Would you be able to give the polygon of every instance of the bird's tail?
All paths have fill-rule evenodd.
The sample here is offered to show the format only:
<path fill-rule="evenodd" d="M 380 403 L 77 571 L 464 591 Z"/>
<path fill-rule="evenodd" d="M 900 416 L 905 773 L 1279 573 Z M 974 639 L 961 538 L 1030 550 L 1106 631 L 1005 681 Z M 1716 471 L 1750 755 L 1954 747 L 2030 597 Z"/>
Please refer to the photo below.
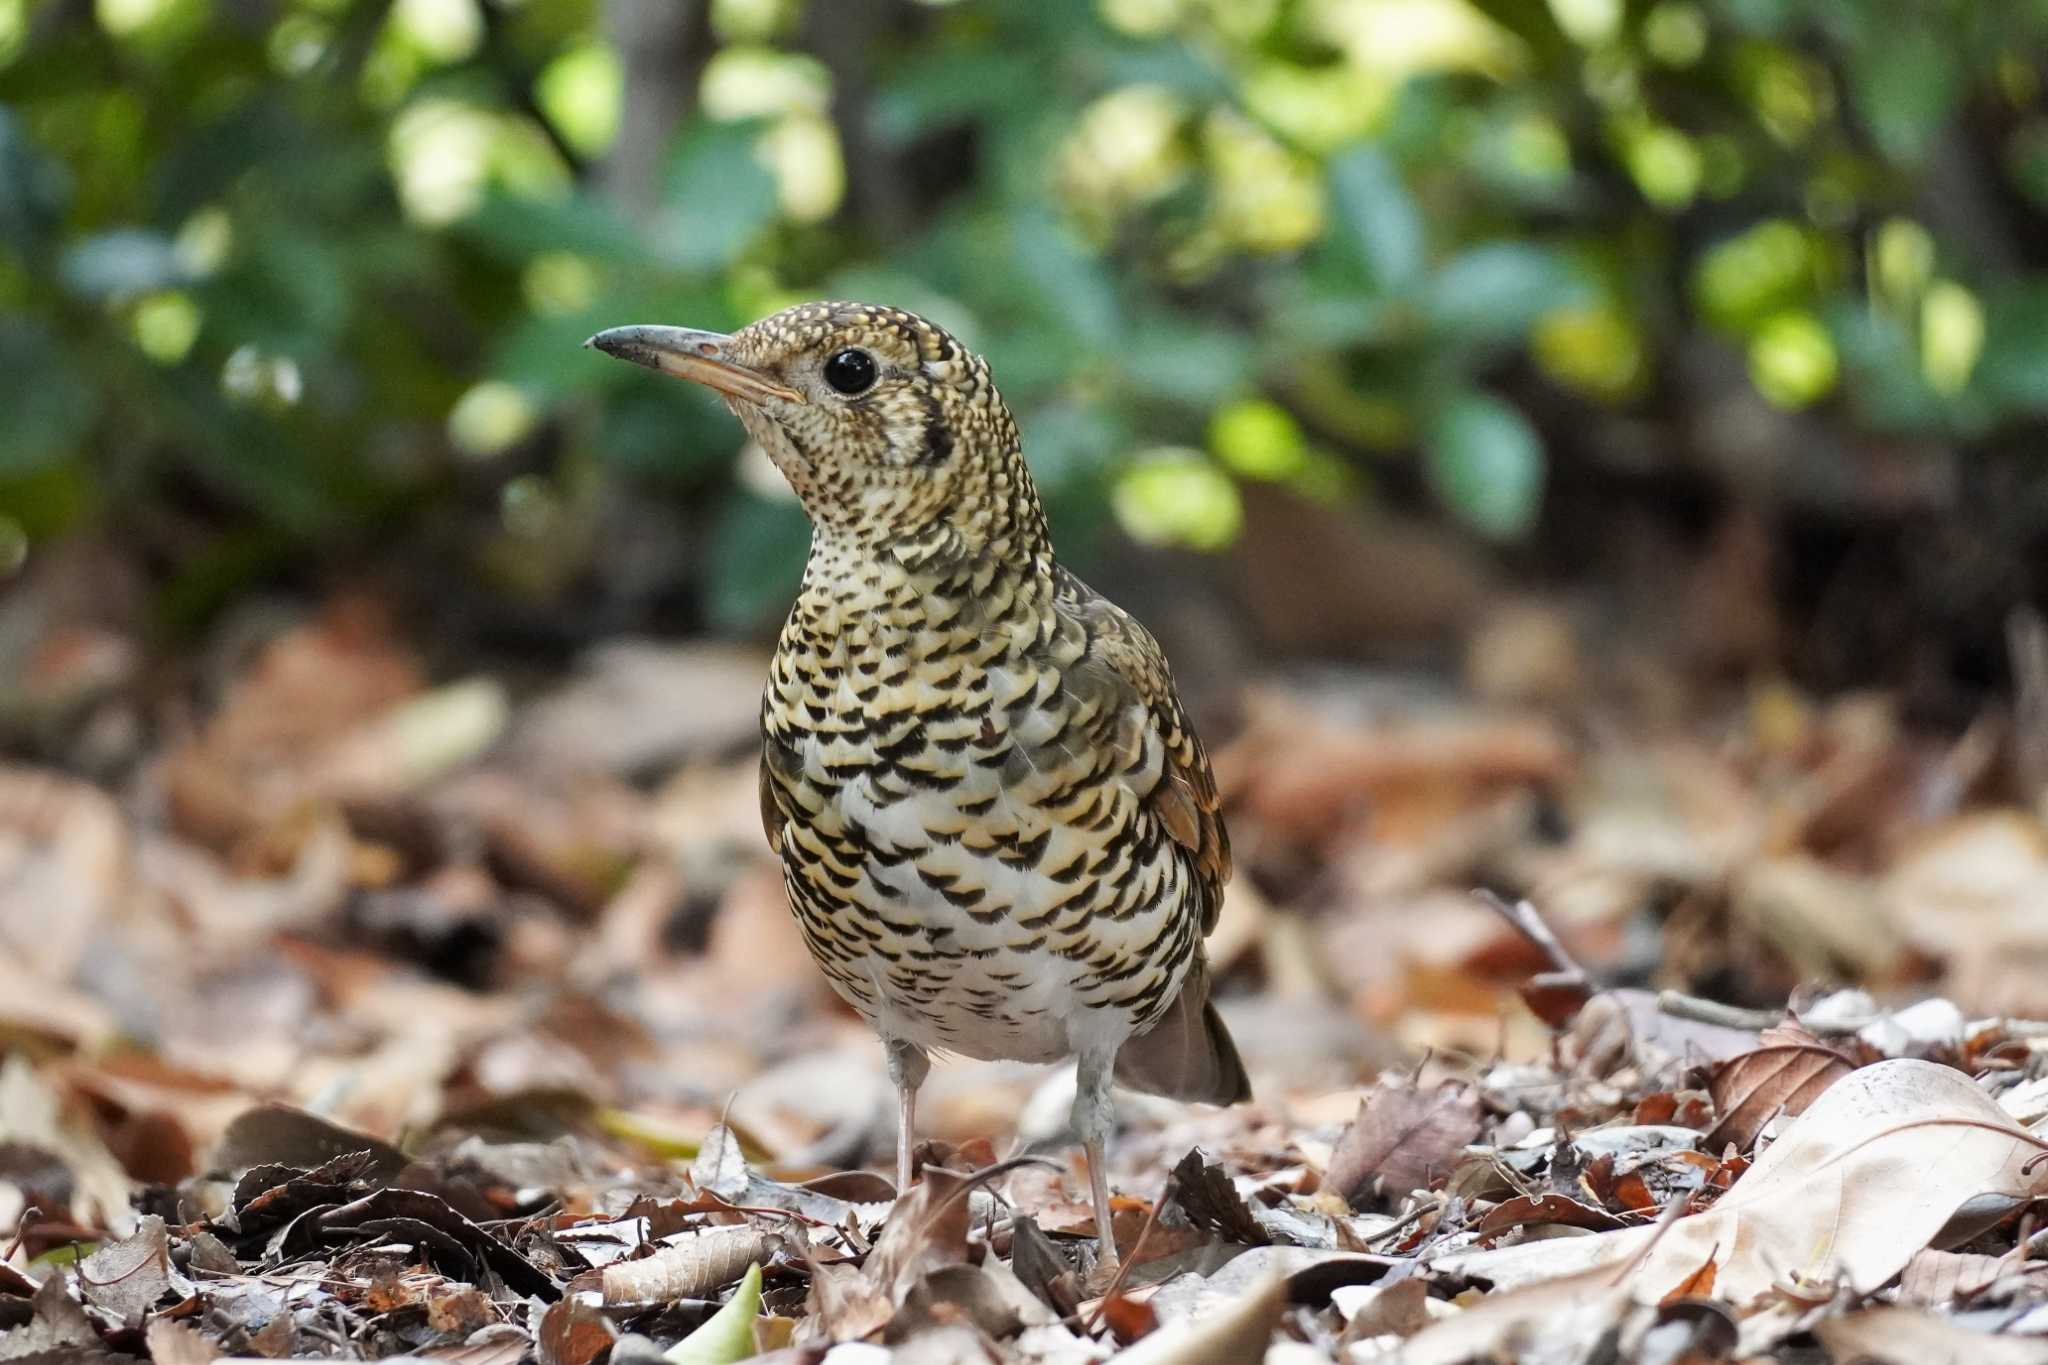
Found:
<path fill-rule="evenodd" d="M 1145 1033 L 1128 1038 L 1118 1053 L 1114 1070 L 1116 1081 L 1128 1087 L 1169 1098 L 1223 1105 L 1251 1099 L 1250 1082 L 1235 1045 L 1215 1007 L 1208 1000 L 1207 965 L 1198 959 L 1166 1013 Z"/>

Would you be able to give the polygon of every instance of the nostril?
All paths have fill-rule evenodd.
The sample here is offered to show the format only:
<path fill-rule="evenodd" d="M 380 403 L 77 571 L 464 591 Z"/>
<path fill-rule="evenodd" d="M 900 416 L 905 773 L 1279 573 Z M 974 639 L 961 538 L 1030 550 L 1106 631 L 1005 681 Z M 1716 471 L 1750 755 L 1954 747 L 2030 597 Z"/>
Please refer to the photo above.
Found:
<path fill-rule="evenodd" d="M 711 357 L 715 355 L 717 348 L 712 342 L 699 342 L 696 348 L 699 354 L 706 357 Z"/>

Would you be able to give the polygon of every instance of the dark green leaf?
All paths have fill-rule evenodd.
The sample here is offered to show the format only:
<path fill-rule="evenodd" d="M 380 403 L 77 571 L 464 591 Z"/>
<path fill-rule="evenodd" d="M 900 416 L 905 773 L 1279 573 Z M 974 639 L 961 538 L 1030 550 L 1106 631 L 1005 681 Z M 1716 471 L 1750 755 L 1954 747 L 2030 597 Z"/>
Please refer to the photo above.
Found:
<path fill-rule="evenodd" d="M 41 327 L 26 321 L 0 321 L 0 375 L 4 375 L 8 397 L 0 402 L 0 475 L 18 475 L 80 454 L 78 448 L 95 419 L 99 405 L 94 389 L 75 373 L 74 362 Z"/>

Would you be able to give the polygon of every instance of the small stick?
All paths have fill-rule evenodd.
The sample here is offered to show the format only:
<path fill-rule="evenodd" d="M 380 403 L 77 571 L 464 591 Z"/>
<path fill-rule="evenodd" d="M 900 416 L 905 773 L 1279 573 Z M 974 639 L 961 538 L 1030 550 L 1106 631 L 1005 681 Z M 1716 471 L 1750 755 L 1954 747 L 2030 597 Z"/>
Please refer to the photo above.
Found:
<path fill-rule="evenodd" d="M 1474 893 L 1479 900 L 1497 913 L 1512 927 L 1543 952 L 1555 971 L 1583 982 L 1590 982 L 1591 978 L 1566 951 L 1530 901 L 1524 899 L 1511 902 L 1489 890 L 1481 889 Z"/>
<path fill-rule="evenodd" d="M 1132 1246 L 1130 1253 L 1124 1259 L 1111 1283 L 1098 1301 L 1096 1308 L 1083 1328 L 1082 1335 L 1092 1337 L 1107 1309 L 1108 1302 L 1119 1292 L 1137 1263 L 1138 1256 L 1146 1240 L 1157 1224 L 1165 1202 L 1173 1195 L 1176 1181 L 1170 1172 L 1159 1197 L 1148 1211 L 1147 1218 Z"/>
<path fill-rule="evenodd" d="M 1779 1023 L 1785 1018 L 1783 1011 L 1749 1009 L 1688 995 L 1668 989 L 1658 992 L 1657 1004 L 1661 1013 L 1691 1021 L 1743 1030 L 1760 1030 Z"/>
<path fill-rule="evenodd" d="M 1442 1200 L 1422 1202 L 1387 1226 L 1365 1238 L 1364 1245 L 1371 1247 L 1411 1226 L 1429 1214 L 1441 1211 L 1443 1204 Z"/>

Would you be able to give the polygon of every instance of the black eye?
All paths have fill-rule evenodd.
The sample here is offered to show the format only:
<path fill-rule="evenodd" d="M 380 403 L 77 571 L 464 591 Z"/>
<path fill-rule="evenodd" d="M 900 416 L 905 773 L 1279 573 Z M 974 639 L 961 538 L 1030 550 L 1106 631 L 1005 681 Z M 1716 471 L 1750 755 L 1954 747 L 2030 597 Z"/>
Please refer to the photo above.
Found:
<path fill-rule="evenodd" d="M 870 353 L 861 349 L 849 348 L 838 351 L 828 358 L 823 369 L 824 380 L 837 392 L 850 396 L 863 392 L 875 384 L 878 374 L 876 361 Z"/>

